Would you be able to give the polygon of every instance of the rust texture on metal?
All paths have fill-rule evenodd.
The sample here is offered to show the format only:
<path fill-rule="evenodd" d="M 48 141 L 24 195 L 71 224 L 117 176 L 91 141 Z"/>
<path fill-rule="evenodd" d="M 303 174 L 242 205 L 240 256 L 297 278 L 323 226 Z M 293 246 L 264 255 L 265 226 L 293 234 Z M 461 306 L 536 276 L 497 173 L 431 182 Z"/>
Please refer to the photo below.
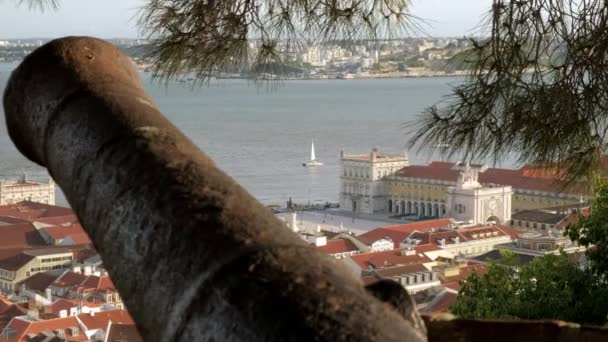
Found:
<path fill-rule="evenodd" d="M 161 114 L 154 102 L 145 93 L 137 72 L 130 60 L 111 44 L 97 39 L 82 37 L 69 37 L 50 42 L 29 55 L 13 73 L 5 92 L 4 103 L 9 134 L 20 151 L 31 160 L 46 167 L 62 190 L 93 242 L 145 340 L 150 341 L 296 341 L 425 341 L 426 337 L 389 305 L 371 296 L 353 275 L 337 263 L 309 246 L 283 226 L 272 214 L 230 178 Z"/>

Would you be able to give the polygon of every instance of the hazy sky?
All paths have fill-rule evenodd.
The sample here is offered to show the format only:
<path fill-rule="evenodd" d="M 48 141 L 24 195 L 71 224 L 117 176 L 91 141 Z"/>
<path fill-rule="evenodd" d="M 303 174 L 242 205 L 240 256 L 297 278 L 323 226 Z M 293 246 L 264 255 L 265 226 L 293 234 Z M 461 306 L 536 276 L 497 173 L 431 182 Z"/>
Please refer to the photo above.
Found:
<path fill-rule="evenodd" d="M 61 0 L 61 8 L 57 11 L 47 11 L 43 13 L 28 10 L 27 6 L 16 7 L 13 0 L 0 0 L 0 38 L 46 37 L 51 38 L 68 35 L 91 35 L 105 38 L 126 37 L 133 38 L 138 36 L 134 18 L 139 8 L 146 0 Z M 413 14 L 425 19 L 429 25 L 426 30 L 431 36 L 460 36 L 473 33 L 484 12 L 488 10 L 492 0 L 413 0 Z"/>

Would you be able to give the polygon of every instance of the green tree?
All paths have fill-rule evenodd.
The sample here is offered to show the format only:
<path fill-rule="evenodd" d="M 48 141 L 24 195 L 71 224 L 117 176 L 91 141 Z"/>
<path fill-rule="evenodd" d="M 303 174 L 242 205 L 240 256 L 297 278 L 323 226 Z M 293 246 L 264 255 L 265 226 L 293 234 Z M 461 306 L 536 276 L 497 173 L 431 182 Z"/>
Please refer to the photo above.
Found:
<path fill-rule="evenodd" d="M 588 269 L 582 269 L 568 260 L 567 255 L 548 255 L 542 258 L 538 258 L 521 267 L 516 267 L 514 256 L 510 253 L 506 253 L 497 261 L 490 262 L 487 274 L 481 276 L 474 274 L 464 282 L 457 301 L 451 308 L 452 313 L 466 318 L 483 319 L 556 319 L 589 324 L 604 325 L 608 314 L 608 289 L 601 285 Z"/>
<path fill-rule="evenodd" d="M 590 210 L 592 214 L 587 216 L 579 214 L 579 221 L 577 224 L 568 226 L 566 232 L 570 239 L 577 242 L 582 246 L 587 247 L 586 255 L 589 260 L 589 265 L 591 269 L 604 285 L 608 284 L 608 180 L 600 176 L 596 175 L 594 178 L 594 194 L 591 198 L 590 206 Z"/>
<path fill-rule="evenodd" d="M 546 1 L 494 0 L 481 34 L 487 38 L 475 39 L 465 61 L 470 67 L 470 75 L 464 82 L 453 89 L 453 94 L 444 101 L 427 109 L 415 124 L 411 143 L 422 149 L 440 143 L 448 144 L 447 155 L 464 154 L 465 159 L 475 160 L 491 157 L 498 161 L 515 152 L 521 163 L 547 165 L 566 171 L 567 181 L 588 181 L 591 174 L 600 167 L 601 158 L 608 140 L 608 43 L 608 4 L 604 1 L 588 0 L 572 1 L 568 0 Z"/>
<path fill-rule="evenodd" d="M 517 305 L 515 302 L 517 298 L 516 293 L 518 284 L 517 277 L 516 262 L 513 253 L 503 252 L 499 260 L 489 262 L 488 271 L 485 275 L 472 274 L 462 285 L 457 301 L 449 310 L 455 314 L 465 318 L 482 319 L 492 318 L 497 319 L 511 319 L 516 318 L 514 309 Z"/>

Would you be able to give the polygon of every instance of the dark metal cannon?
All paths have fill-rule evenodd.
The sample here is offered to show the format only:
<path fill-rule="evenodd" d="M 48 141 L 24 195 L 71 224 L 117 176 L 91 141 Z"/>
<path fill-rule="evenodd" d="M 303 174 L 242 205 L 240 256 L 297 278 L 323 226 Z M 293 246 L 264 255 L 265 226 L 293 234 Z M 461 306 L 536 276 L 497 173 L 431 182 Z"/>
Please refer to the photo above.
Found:
<path fill-rule="evenodd" d="M 104 263 L 146 341 L 291 341 L 422 341 L 426 339 L 423 327 L 414 327 L 418 314 L 410 308 L 403 311 L 413 319 L 407 320 L 390 306 L 370 295 L 356 278 L 331 259 L 306 245 L 236 183 L 215 166 L 213 162 L 163 116 L 150 98 L 145 95 L 140 79 L 130 60 L 111 44 L 97 39 L 72 37 L 53 41 L 36 50 L 13 72 L 4 96 L 6 120 L 11 138 L 26 157 L 47 168 L 66 196 L 102 257 Z"/>

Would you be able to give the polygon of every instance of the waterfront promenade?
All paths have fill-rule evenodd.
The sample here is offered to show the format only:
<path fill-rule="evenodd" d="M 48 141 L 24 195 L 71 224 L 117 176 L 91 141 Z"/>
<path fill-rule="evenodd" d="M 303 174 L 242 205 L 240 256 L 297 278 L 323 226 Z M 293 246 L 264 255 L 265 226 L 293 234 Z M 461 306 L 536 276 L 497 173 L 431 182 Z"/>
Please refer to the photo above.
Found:
<path fill-rule="evenodd" d="M 386 217 L 366 215 L 358 213 L 354 218 L 352 212 L 348 212 L 337 209 L 327 209 L 329 210 L 297 211 L 297 222 L 300 229 L 309 232 L 313 232 L 320 226 L 322 230 L 333 232 L 352 232 L 356 234 L 360 234 L 382 226 L 394 225 L 412 222 L 405 220 L 397 220 Z M 282 220 L 287 220 L 289 214 L 286 212 L 275 215 Z"/>

